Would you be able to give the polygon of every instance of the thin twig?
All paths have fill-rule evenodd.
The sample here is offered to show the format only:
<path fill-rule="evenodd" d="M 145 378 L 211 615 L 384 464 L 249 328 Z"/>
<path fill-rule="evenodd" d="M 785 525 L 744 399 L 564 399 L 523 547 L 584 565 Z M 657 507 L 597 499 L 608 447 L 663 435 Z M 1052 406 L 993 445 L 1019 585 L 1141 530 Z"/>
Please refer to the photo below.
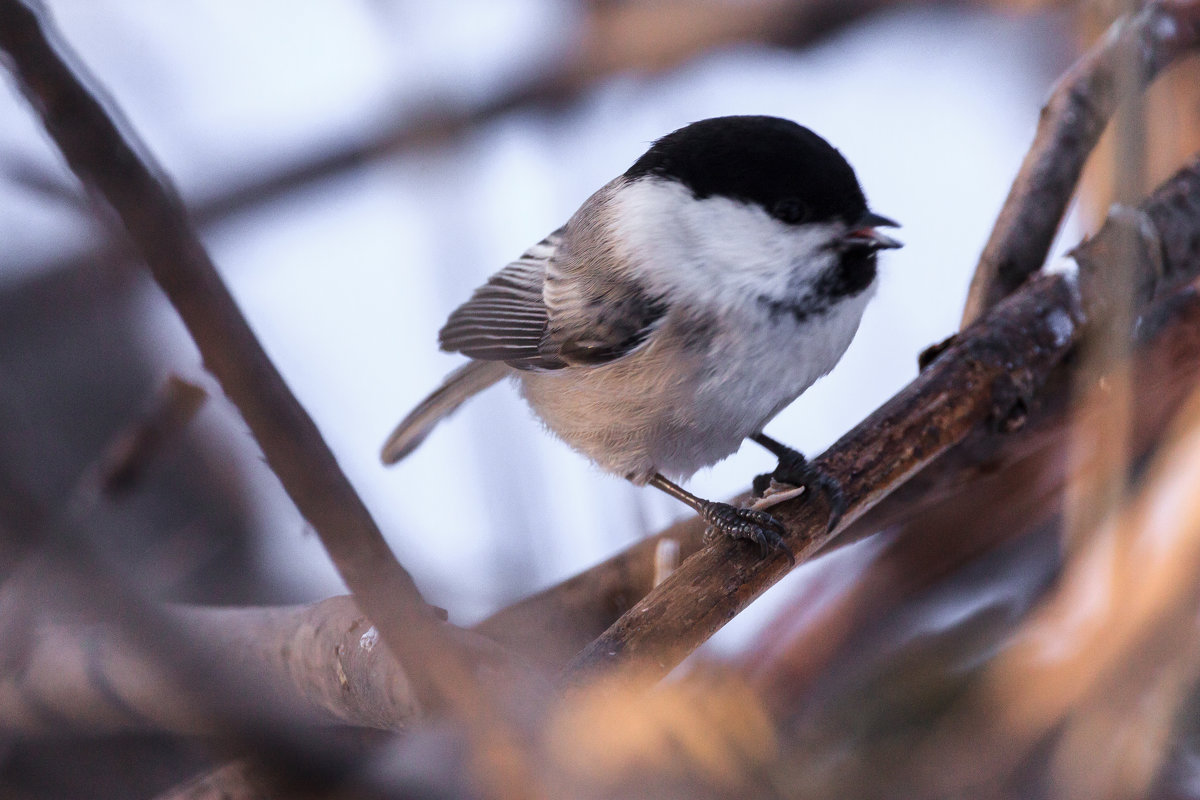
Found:
<path fill-rule="evenodd" d="M 1118 20 L 1099 44 L 1088 52 L 1060 79 L 1042 111 L 1037 132 L 976 267 L 962 319 L 964 329 L 1017 287 L 1043 264 L 1087 158 L 1120 102 L 1118 72 L 1129 64 L 1137 64 L 1136 85 L 1140 88 L 1148 84 L 1162 69 L 1200 45 L 1200 3 L 1195 0 L 1157 0 L 1133 17 Z"/>
<path fill-rule="evenodd" d="M 203 389 L 173 374 L 167 380 L 156 399 L 155 405 L 145 417 L 119 434 L 112 442 L 102 458 L 95 476 L 97 490 L 111 496 L 126 493 L 137 484 L 150 462 L 173 437 L 179 435 L 203 405 L 207 395 Z"/>

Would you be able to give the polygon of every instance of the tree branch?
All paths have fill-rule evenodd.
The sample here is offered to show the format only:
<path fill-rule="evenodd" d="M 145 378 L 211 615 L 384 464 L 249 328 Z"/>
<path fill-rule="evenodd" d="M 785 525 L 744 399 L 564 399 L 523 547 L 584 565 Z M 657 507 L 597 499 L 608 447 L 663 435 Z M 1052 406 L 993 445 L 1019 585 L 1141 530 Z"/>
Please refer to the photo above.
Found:
<path fill-rule="evenodd" d="M 470 690 L 469 673 L 438 633 L 434 619 L 409 574 L 401 567 L 315 426 L 266 355 L 219 276 L 193 230 L 178 195 L 122 132 L 50 44 L 46 22 L 19 0 L 0 0 L 0 45 L 20 87 L 79 179 L 111 203 L 151 272 L 180 315 L 198 347 L 206 365 L 241 412 L 290 497 L 320 537 L 343 578 L 419 688 L 421 699 L 432 704 L 461 702 L 456 695 Z"/>
<path fill-rule="evenodd" d="M 841 483 L 849 500 L 843 525 L 854 521 L 897 487 L 985 422 L 1001 433 L 1022 426 L 1039 389 L 1075 343 L 1091 309 L 1084 305 L 1073 279 L 1060 273 L 1035 277 L 958 337 L 919 377 L 814 462 Z M 567 669 L 568 680 L 576 680 L 599 668 L 636 661 L 640 667 L 663 675 L 790 569 L 785 556 L 763 559 L 738 542 L 719 540 L 705 547 L 583 651 Z M 1142 209 L 1147 219 L 1173 228 L 1154 232 L 1143 251 L 1159 256 L 1137 265 L 1141 274 L 1169 274 L 1178 279 L 1200 273 L 1200 236 L 1196 236 L 1200 193 L 1200 160 L 1194 161 L 1151 197 Z M 785 540 L 801 562 L 811 556 L 837 532 L 825 530 L 825 511 L 800 496 L 770 509 L 787 527 Z M 1083 298 L 1095 297 L 1087 286 L 1090 270 L 1082 270 Z M 1191 243 L 1170 252 L 1162 248 L 1162 242 Z"/>
<path fill-rule="evenodd" d="M 1195 0 L 1157 0 L 1131 18 L 1123 18 L 1114 23 L 1107 35 L 1060 79 L 1043 109 L 1035 138 L 1013 184 L 977 266 L 960 325 L 964 329 L 1041 268 L 1086 161 L 1114 111 L 1127 98 L 1119 95 L 1118 87 L 1144 88 L 1168 65 L 1200 46 L 1200 3 Z M 1120 82 L 1117 73 L 1135 64 L 1137 81 Z"/>
<path fill-rule="evenodd" d="M 810 614 L 781 613 L 750 648 L 745 662 L 771 707 L 793 714 L 808 698 L 813 682 L 856 645 L 853 641 L 896 607 L 977 556 L 1050 522 L 1061 510 L 1070 472 L 1067 443 L 1076 424 L 1089 429 L 1092 419 L 1075 420 L 1070 401 L 1074 364 L 1061 368 L 1038 400 L 1042 407 L 1019 432 L 1001 439 L 978 432 L 892 495 L 880 507 L 902 499 L 911 516 L 896 529 L 880 555 L 841 596 Z M 1143 315 L 1131 359 L 1133 404 L 1131 451 L 1136 464 L 1162 442 L 1165 429 L 1200 379 L 1200 295 L 1192 287 L 1165 297 Z M 985 447 L 984 437 L 999 447 Z"/>
<path fill-rule="evenodd" d="M 275 608 L 167 608 L 165 617 L 205 662 L 218 663 L 240 680 L 252 675 L 255 688 L 272 696 L 257 698 L 266 707 L 292 708 L 291 725 L 328 725 L 338 723 L 393 730 L 405 727 L 421 716 L 421 708 L 408 677 L 377 639 L 371 625 L 350 597 L 335 597 L 311 605 Z M 28 624 L 27 651 L 16 666 L 0 675 L 0 729 L 25 735 L 60 734 L 72 729 L 91 734 L 138 730 L 156 730 L 184 734 L 212 732 L 211 710 L 198 708 L 193 698 L 179 695 L 178 686 L 158 659 L 128 641 L 119 627 L 71 618 L 57 619 L 45 615 Z M 485 662 L 499 663 L 500 650 L 486 640 L 460 631 Z"/>

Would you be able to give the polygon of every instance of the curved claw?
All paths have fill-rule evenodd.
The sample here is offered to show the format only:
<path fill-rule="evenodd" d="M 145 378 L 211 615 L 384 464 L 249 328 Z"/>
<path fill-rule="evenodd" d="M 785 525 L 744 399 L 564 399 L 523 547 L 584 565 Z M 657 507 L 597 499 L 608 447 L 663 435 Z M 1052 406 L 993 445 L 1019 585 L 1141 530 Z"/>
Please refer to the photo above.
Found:
<path fill-rule="evenodd" d="M 810 482 L 804 486 L 814 486 L 824 493 L 830 507 L 830 514 L 827 526 L 827 531 L 833 531 L 846 511 L 847 503 L 844 491 L 840 483 L 829 474 L 821 470 L 813 468 Z"/>
<path fill-rule="evenodd" d="M 709 526 L 706 536 L 717 530 L 735 539 L 747 539 L 758 544 L 764 557 L 775 551 L 783 552 L 794 566 L 795 562 L 794 555 L 783 539 L 785 528 L 775 517 L 763 511 L 751 509 L 738 508 L 729 504 L 710 501 L 706 503 L 701 513 L 703 519 Z"/>
<path fill-rule="evenodd" d="M 805 488 L 809 492 L 819 491 L 825 495 L 830 508 L 827 530 L 832 531 L 840 521 L 847 508 L 847 502 L 844 491 L 840 483 L 826 472 L 813 466 L 801 453 L 789 448 L 779 454 L 778 467 L 772 472 L 756 476 L 752 485 L 753 495 L 760 498 L 773 480 L 778 483 Z"/>

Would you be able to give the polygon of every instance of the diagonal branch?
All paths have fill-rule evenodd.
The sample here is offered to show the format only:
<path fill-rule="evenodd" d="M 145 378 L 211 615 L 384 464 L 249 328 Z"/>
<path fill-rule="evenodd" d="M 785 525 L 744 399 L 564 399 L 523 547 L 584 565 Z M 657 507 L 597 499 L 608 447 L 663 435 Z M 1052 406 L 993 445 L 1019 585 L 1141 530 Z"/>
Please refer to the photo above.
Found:
<path fill-rule="evenodd" d="M 1115 72 L 1136 54 L 1142 83 L 1148 83 L 1160 70 L 1200 43 L 1200 3 L 1187 0 L 1153 4 L 1132 20 L 1114 26 L 1112 34 L 1076 64 L 1059 82 L 1043 113 L 1035 141 L 1012 188 L 975 275 L 965 319 L 977 317 L 1013 290 L 1042 264 L 1083 164 L 1117 104 Z M 559 662 L 570 646 L 603 629 L 605 623 L 611 624 L 650 588 L 646 578 L 653 549 L 639 544 L 615 558 L 500 612 L 478 628 L 548 663 Z M 879 529 L 892 515 L 890 503 L 851 525 L 842 537 L 855 539 Z M 703 526 L 695 520 L 684 521 L 659 535 L 679 539 L 689 549 L 696 546 Z M 582 586 L 603 598 L 594 600 L 579 591 Z M 1001 270 L 999 264 L 1020 266 Z"/>
<path fill-rule="evenodd" d="M 875 508 L 905 504 L 909 515 L 893 528 L 879 556 L 854 579 L 853 586 L 809 613 L 795 614 L 795 607 L 777 616 L 747 651 L 747 663 L 772 709 L 796 709 L 813 700 L 812 690 L 834 661 L 859 660 L 875 624 L 960 567 L 1001 545 L 1045 526 L 1061 530 L 1064 492 L 1072 472 L 1089 469 L 1088 464 L 1070 463 L 1068 441 L 1076 423 L 1087 429 L 1095 417 L 1079 421 L 1070 400 L 1078 361 L 1069 358 L 1043 390 L 1038 409 L 1019 433 L 1001 438 L 978 431 Z M 1140 463 L 1162 443 L 1165 430 L 1200 381 L 1200 295 L 1192 287 L 1157 301 L 1140 319 L 1131 359 L 1133 402 L 1131 449 L 1135 463 Z"/>
<path fill-rule="evenodd" d="M 907 387 L 813 462 L 842 485 L 849 500 L 841 525 L 852 523 L 898 486 L 986 421 L 1002 427 L 1019 419 L 1026 398 L 1037 388 L 1073 345 L 1082 315 L 1073 281 L 1065 275 L 1041 277 L 960 336 L 959 340 Z M 784 554 L 765 559 L 742 543 L 725 539 L 714 542 L 680 566 L 678 570 L 579 655 L 567 672 L 573 677 L 601 666 L 636 660 L 641 667 L 665 673 L 790 570 Z M 833 537 L 826 525 L 826 508 L 801 496 L 769 509 L 786 527 L 785 541 L 801 564 Z"/>
<path fill-rule="evenodd" d="M 1086 161 L 1113 113 L 1123 101 L 1119 88 L 1144 88 L 1166 67 L 1200 46 L 1200 3 L 1195 0 L 1157 0 L 1132 17 L 1119 19 L 1097 46 L 1090 50 L 1059 80 L 1042 111 L 1035 138 L 1013 184 L 977 266 L 960 325 L 964 329 L 1011 292 L 1043 264 Z M 1119 81 L 1119 72 L 1135 64 L 1135 80 Z"/>
<path fill-rule="evenodd" d="M 1096 270 L 1090 264 L 1080 271 L 1083 292 L 1073 277 L 1062 273 L 1037 276 L 965 331 L 910 385 L 843 437 L 815 462 L 843 485 L 850 500 L 842 525 L 848 525 L 984 422 L 1001 432 L 1022 426 L 1039 389 L 1078 340 L 1092 310 L 1083 299 L 1096 297 L 1089 284 Z M 705 547 L 586 648 L 567 669 L 567 680 L 576 680 L 600 668 L 633 662 L 643 669 L 665 674 L 789 570 L 785 556 L 763 559 L 740 543 L 721 539 Z M 1137 268 L 1144 274 L 1165 276 L 1174 282 L 1200 275 L 1200 158 L 1169 181 L 1141 209 L 1147 223 L 1139 228 L 1147 257 Z M 787 527 L 786 541 L 801 563 L 829 542 L 837 531 L 826 531 L 824 510 L 800 496 L 770 509 Z"/>
<path fill-rule="evenodd" d="M 455 694 L 469 689 L 468 671 L 437 633 L 434 616 L 422 599 L 413 580 L 394 557 L 376 525 L 309 416 L 293 396 L 251 330 L 193 230 L 178 194 L 113 120 L 72 71 L 49 38 L 47 22 L 19 0 L 0 0 L 0 46 L 19 85 L 72 169 L 84 183 L 112 205 L 155 278 L 184 321 L 207 366 L 242 413 L 268 461 L 299 510 L 317 532 L 347 585 L 418 687 L 422 701 L 432 704 L 457 701 Z"/>

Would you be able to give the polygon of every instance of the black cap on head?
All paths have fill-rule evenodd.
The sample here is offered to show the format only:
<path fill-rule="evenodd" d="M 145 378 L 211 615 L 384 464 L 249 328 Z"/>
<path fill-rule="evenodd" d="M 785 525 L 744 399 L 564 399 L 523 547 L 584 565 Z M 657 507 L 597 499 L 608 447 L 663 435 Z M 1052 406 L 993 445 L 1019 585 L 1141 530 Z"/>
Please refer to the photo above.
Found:
<path fill-rule="evenodd" d="M 686 126 L 657 140 L 649 150 L 624 174 L 630 181 L 650 175 L 675 180 L 687 186 L 697 198 L 721 196 L 760 205 L 775 217 L 791 224 L 840 218 L 851 225 L 867 211 L 866 200 L 851 167 L 836 149 L 810 130 L 791 121 L 770 116 L 731 116 L 706 119 Z"/>

